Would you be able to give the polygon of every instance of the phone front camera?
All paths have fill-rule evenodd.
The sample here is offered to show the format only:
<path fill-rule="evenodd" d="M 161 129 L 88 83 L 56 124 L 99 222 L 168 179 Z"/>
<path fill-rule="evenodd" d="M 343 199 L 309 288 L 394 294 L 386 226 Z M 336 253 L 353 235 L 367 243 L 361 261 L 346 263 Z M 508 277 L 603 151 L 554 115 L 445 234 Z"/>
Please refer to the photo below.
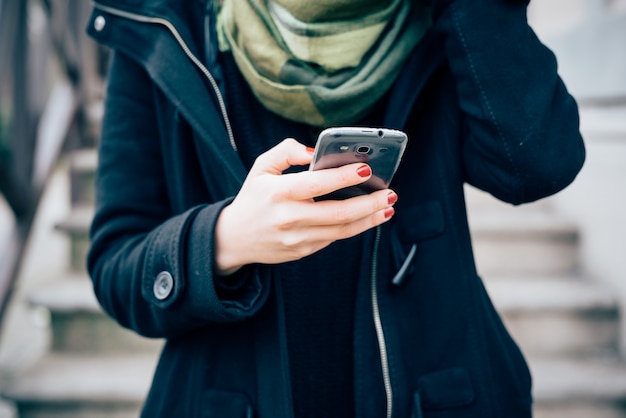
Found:
<path fill-rule="evenodd" d="M 378 135 L 379 137 L 383 137 L 383 133 L 384 134 L 382 130 L 378 130 Z"/>

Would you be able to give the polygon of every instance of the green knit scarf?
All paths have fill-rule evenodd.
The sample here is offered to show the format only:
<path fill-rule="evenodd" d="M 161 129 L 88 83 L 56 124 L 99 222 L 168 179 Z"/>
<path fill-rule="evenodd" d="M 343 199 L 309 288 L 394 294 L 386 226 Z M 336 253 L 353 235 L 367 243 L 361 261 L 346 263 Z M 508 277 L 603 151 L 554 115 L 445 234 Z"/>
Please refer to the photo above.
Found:
<path fill-rule="evenodd" d="M 230 50 L 242 74 L 261 103 L 270 110 L 288 119 L 320 127 L 352 124 L 362 118 L 385 93 L 395 80 L 408 56 L 430 26 L 430 15 L 427 8 L 415 0 L 224 0 L 218 16 L 218 29 L 221 51 Z"/>

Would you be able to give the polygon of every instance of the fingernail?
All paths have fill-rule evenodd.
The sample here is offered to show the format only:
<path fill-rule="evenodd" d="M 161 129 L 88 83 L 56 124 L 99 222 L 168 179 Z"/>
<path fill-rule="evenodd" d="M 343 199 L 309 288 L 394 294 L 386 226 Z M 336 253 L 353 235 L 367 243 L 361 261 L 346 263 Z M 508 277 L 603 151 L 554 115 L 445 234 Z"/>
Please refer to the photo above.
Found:
<path fill-rule="evenodd" d="M 357 174 L 361 177 L 369 177 L 371 174 L 371 168 L 367 165 L 361 165 L 357 170 Z"/>
<path fill-rule="evenodd" d="M 310 147 L 306 147 L 306 151 L 311 154 L 313 154 L 315 150 L 314 148 Z"/>
<path fill-rule="evenodd" d="M 396 210 L 392 207 L 388 208 L 387 208 L 384 213 L 384 217 L 388 219 L 389 218 L 394 215 L 395 211 Z"/>
<path fill-rule="evenodd" d="M 396 203 L 398 199 L 398 195 L 395 193 L 396 192 L 390 191 L 388 195 L 388 204 L 391 204 L 389 205 Z"/>

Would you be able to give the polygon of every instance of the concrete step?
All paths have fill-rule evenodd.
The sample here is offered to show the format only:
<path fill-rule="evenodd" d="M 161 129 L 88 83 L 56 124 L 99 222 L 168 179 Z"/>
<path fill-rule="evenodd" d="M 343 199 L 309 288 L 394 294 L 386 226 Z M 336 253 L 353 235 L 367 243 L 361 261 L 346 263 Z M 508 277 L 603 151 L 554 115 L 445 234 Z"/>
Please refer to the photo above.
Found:
<path fill-rule="evenodd" d="M 619 305 L 615 293 L 596 282 L 575 278 L 509 278 L 487 282 L 486 286 L 496 308 L 500 313 L 508 329 L 523 351 L 529 355 L 580 356 L 615 354 L 619 343 Z"/>
<path fill-rule="evenodd" d="M 109 356 L 56 354 L 45 357 L 27 372 L 12 380 L 3 390 L 3 396 L 11 400 L 16 404 L 20 418 L 124 418 L 137 417 L 142 404 L 146 396 L 156 364 L 155 356 L 139 355 Z"/>
<path fill-rule="evenodd" d="M 467 209 L 469 213 L 484 211 L 515 211 L 515 212 L 531 210 L 545 210 L 550 208 L 550 199 L 544 199 L 534 202 L 517 206 L 498 200 L 490 194 L 474 187 L 470 185 L 466 184 L 464 188 Z"/>
<path fill-rule="evenodd" d="M 69 157 L 69 170 L 71 189 L 71 202 L 73 206 L 84 206 L 93 204 L 95 200 L 95 174 L 98 162 L 97 151 L 95 148 L 86 148 L 72 151 Z"/>
<path fill-rule="evenodd" d="M 123 328 L 104 313 L 98 304 L 93 292 L 91 281 L 86 276 L 76 276 L 53 280 L 38 288 L 28 295 L 27 300 L 30 305 L 45 308 L 50 312 L 51 342 L 51 348 L 52 352 L 79 353 L 143 353 L 155 355 L 159 352 L 163 344 L 162 340 L 145 338 L 140 336 L 129 330 Z"/>
<path fill-rule="evenodd" d="M 575 272 L 578 268 L 578 255 L 579 232 L 575 224 L 546 210 L 520 209 L 504 210 L 475 211 L 469 215 L 469 220 L 478 272 L 487 280 L 492 277 L 530 275 L 561 275 Z"/>
<path fill-rule="evenodd" d="M 89 240 L 89 230 L 94 214 L 94 206 L 86 203 L 85 205 L 73 207 L 66 219 L 55 226 L 55 229 L 67 235 L 70 239 L 70 268 L 72 272 L 84 273 L 86 270 L 86 258 L 90 243 Z"/>
<path fill-rule="evenodd" d="M 594 106 L 589 104 L 580 106 L 580 128 L 585 139 L 593 141 L 602 140 L 626 140 L 626 97 L 622 96 L 620 100 L 612 105 L 598 105 Z"/>
<path fill-rule="evenodd" d="M 596 359 L 577 359 L 535 358 L 530 357 L 528 361 L 533 377 L 533 390 L 535 402 L 534 411 L 534 418 L 622 418 L 626 417 L 626 365 L 614 358 Z"/>
<path fill-rule="evenodd" d="M 0 399 L 0 418 L 18 418 L 17 415 L 17 410 L 14 404 L 10 402 L 5 399 Z"/>

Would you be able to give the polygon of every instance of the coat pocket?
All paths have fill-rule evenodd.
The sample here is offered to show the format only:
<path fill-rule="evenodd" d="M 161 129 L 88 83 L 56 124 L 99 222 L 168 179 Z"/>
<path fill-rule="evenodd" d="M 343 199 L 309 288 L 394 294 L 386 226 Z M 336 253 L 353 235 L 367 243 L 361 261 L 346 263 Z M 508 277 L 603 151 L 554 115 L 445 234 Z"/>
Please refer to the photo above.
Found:
<path fill-rule="evenodd" d="M 410 205 L 399 210 L 396 216 L 397 230 L 398 239 L 405 243 L 413 243 L 436 237 L 445 231 L 445 220 L 442 205 L 438 200 L 432 200 Z"/>
<path fill-rule="evenodd" d="M 392 280 L 393 284 L 399 286 L 403 283 L 405 277 L 411 273 L 413 262 L 417 255 L 419 247 L 419 243 L 428 239 L 436 237 L 442 234 L 445 229 L 445 223 L 443 211 L 440 202 L 435 200 L 409 206 L 402 209 L 398 214 L 392 234 L 391 238 L 392 260 L 396 270 L 396 273 Z"/>
<path fill-rule="evenodd" d="M 436 410 L 460 407 L 469 405 L 474 402 L 475 393 L 469 375 L 465 369 L 460 367 L 442 370 L 421 376 L 418 380 L 418 387 L 414 395 L 413 413 L 412 418 L 425 418 L 424 412 L 430 410 Z"/>
<path fill-rule="evenodd" d="M 200 416 L 203 418 L 253 418 L 254 416 L 252 405 L 244 394 L 210 389 L 204 392 L 203 397 L 202 409 Z"/>

